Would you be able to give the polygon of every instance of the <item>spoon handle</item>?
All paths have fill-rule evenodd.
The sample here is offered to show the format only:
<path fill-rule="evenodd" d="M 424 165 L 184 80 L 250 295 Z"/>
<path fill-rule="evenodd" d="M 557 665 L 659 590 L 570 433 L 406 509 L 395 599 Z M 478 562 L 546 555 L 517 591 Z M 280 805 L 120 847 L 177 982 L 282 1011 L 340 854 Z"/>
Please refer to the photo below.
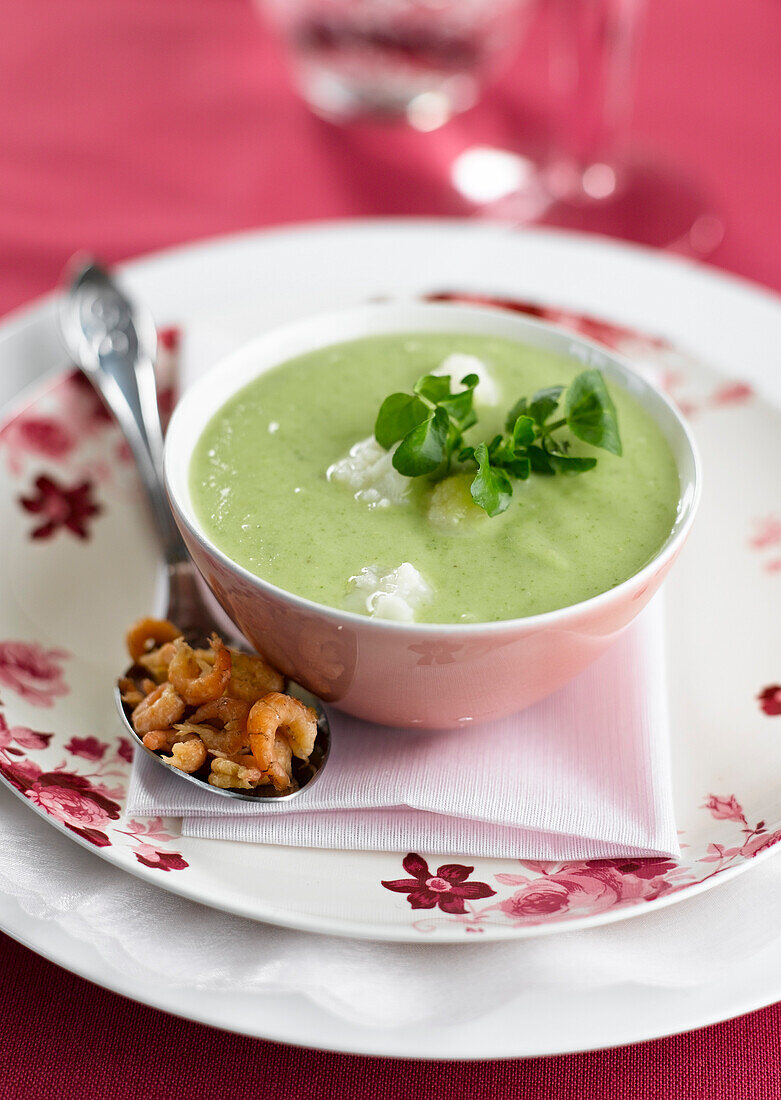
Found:
<path fill-rule="evenodd" d="M 187 551 L 172 516 L 162 477 L 163 442 L 153 363 L 156 350 L 156 330 L 150 314 L 127 298 L 103 268 L 91 261 L 83 266 L 72 281 L 61 306 L 60 325 L 67 347 L 75 362 L 90 380 L 116 419 L 131 449 L 151 510 L 171 581 L 180 564 L 189 562 Z"/>

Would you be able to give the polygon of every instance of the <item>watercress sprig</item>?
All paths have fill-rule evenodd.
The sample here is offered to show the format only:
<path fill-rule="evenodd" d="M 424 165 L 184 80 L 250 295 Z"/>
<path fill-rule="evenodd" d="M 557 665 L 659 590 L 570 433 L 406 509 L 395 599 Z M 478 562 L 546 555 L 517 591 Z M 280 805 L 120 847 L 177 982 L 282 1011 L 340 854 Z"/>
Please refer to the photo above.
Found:
<path fill-rule="evenodd" d="M 471 486 L 472 499 L 492 517 L 506 510 L 514 493 L 511 478 L 526 480 L 533 474 L 574 476 L 595 468 L 597 458 L 570 454 L 569 440 L 556 434 L 565 428 L 579 440 L 619 456 L 622 452 L 616 409 L 599 370 L 589 369 L 579 373 L 567 387 L 559 385 L 539 390 L 530 400 L 522 396 L 506 416 L 505 432 L 475 446 L 464 446 L 463 433 L 478 422 L 472 403 L 479 377 L 472 373 L 461 379 L 462 390 L 452 394 L 450 376 L 424 375 L 415 384 L 412 394 L 395 393 L 386 398 L 378 413 L 374 434 L 380 444 L 389 449 L 398 443 L 392 458 L 393 466 L 404 476 L 446 475 L 455 456 L 460 464 L 477 467 Z"/>
<path fill-rule="evenodd" d="M 418 379 L 413 388 L 413 394 L 395 393 L 386 398 L 379 411 L 375 425 L 375 438 L 386 450 L 399 443 L 392 460 L 394 467 L 404 476 L 415 477 L 433 473 L 443 466 L 448 470 L 453 454 L 463 445 L 463 432 L 475 424 L 477 419 L 472 406 L 474 390 L 479 381 L 477 374 L 468 374 L 461 380 L 462 390 L 452 394 L 450 377 L 427 374 Z"/>

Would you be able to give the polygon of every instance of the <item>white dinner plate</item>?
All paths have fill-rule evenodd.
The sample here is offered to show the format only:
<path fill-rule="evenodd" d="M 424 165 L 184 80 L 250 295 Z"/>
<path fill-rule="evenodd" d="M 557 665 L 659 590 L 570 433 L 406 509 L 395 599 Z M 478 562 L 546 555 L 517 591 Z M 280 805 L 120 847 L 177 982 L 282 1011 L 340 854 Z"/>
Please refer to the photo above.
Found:
<path fill-rule="evenodd" d="M 46 864 L 59 860 L 66 864 L 75 906 L 60 892 L 54 906 L 25 889 L 30 884 L 16 879 L 0 892 L 0 928 L 42 956 L 103 987 L 153 1007 L 240 1034 L 327 1050 L 388 1057 L 460 1060 L 545 1056 L 638 1042 L 704 1026 L 763 1007 L 781 997 L 781 938 L 747 951 L 744 939 L 757 940 L 757 922 L 745 919 L 745 913 L 763 913 L 772 928 L 772 902 L 778 898 L 777 861 L 765 861 L 749 876 L 741 876 L 716 893 L 693 899 L 694 915 L 686 905 L 659 915 L 668 920 L 648 938 L 618 943 L 625 979 L 582 983 L 577 972 L 566 982 L 567 965 L 556 952 L 546 968 L 517 956 L 535 943 L 496 945 L 496 950 L 512 953 L 505 963 L 513 973 L 525 973 L 509 997 L 493 985 L 497 962 L 484 974 L 478 957 L 460 971 L 463 988 L 470 990 L 469 1005 L 455 1005 L 454 1018 L 379 1027 L 376 1020 L 360 1022 L 323 988 L 322 974 L 304 989 L 287 990 L 274 980 L 267 989 L 238 988 L 226 982 L 162 979 L 154 973 L 154 957 L 135 949 L 133 966 L 122 951 L 129 930 L 118 917 L 127 903 L 147 913 L 155 929 L 176 927 L 188 944 L 204 941 L 199 913 L 183 914 L 177 899 L 157 891 L 154 900 L 136 895 L 128 902 L 123 873 L 107 866 L 99 881 L 95 879 L 92 855 L 54 832 L 6 790 L 0 788 L 0 836 L 25 835 L 26 852 L 43 853 Z M 712 948 L 698 980 L 662 981 L 646 978 L 632 981 L 631 956 L 680 933 L 680 915 L 686 915 L 687 951 L 703 955 L 691 938 L 692 927 L 708 926 L 714 899 L 722 906 L 721 927 L 734 927 L 723 939 L 708 927 L 702 928 Z M 83 913 L 78 897 L 100 888 L 100 935 L 91 921 L 72 916 L 71 908 Z M 385 967 L 409 974 L 411 951 L 418 966 L 425 965 L 419 950 L 406 945 L 391 945 L 402 957 L 383 961 Z M 302 943 L 285 945 L 286 960 L 310 958 L 309 934 L 289 933 Z M 605 947 L 590 941 L 583 944 L 581 965 Z M 243 936 L 244 951 L 263 951 L 263 938 Z M 341 958 L 348 970 L 363 966 L 345 946 Z M 200 975 L 211 965 L 206 951 L 192 959 Z M 227 937 L 236 936 L 235 919 L 219 913 Z M 375 977 L 373 996 L 381 1003 L 388 991 Z M 631 922 L 621 934 L 640 932 L 645 922 Z M 116 924 L 109 935 L 105 930 L 107 910 Z M 573 963 L 577 957 L 570 948 L 565 957 Z M 288 980 L 297 986 L 300 970 Z M 372 952 L 388 947 L 368 944 Z M 574 933 L 580 941 L 592 933 Z"/>
<path fill-rule="evenodd" d="M 523 864 L 517 861 L 439 857 L 429 863 L 469 863 L 468 880 L 487 884 L 492 893 L 460 914 L 411 910 L 406 898 L 381 884 L 404 876 L 403 853 L 344 852 L 250 845 L 177 837 L 175 822 L 129 821 L 122 808 L 130 767 L 130 745 L 121 735 L 106 686 L 122 663 L 124 626 L 153 604 L 156 581 L 155 547 L 122 440 L 85 385 L 68 373 L 56 373 L 20 401 L 0 434 L 2 544 L 0 551 L 0 689 L 5 727 L 0 754 L 1 776 L 35 812 L 110 862 L 163 888 L 224 910 L 301 929 L 380 940 L 458 942 L 519 938 L 615 921 L 689 897 L 750 867 L 781 839 L 781 690 L 781 622 L 776 610 L 781 574 L 781 512 L 777 472 L 781 465 L 780 378 L 771 368 L 781 346 L 781 309 L 771 296 L 681 261 L 592 239 L 471 224 L 384 222 L 337 224 L 235 238 L 165 254 L 127 267 L 129 288 L 150 303 L 161 326 L 179 325 L 186 336 L 185 371 L 197 372 L 218 355 L 269 325 L 317 309 L 375 298 L 458 292 L 520 300 L 615 346 L 654 373 L 691 417 L 705 465 L 705 494 L 696 529 L 668 585 L 668 633 L 676 811 L 684 854 L 681 862 L 613 860 L 564 865 Z M 12 323 L 0 351 L 0 374 L 21 357 L 41 368 L 57 366 L 53 305 L 46 303 Z"/>

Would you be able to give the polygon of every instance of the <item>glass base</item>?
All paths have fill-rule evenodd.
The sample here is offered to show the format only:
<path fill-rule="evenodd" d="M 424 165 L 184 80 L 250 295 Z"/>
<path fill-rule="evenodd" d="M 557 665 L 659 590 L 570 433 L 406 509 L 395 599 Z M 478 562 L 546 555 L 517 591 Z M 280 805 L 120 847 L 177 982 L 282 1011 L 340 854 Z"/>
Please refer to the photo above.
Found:
<path fill-rule="evenodd" d="M 476 79 L 466 74 L 432 77 L 396 78 L 391 74 L 375 74 L 371 77 L 350 75 L 323 65 L 300 63 L 296 75 L 299 92 L 315 114 L 332 122 L 341 123 L 356 121 L 404 121 L 420 131 L 431 131 L 445 124 L 453 115 L 469 108 L 476 102 L 479 89 Z"/>
<path fill-rule="evenodd" d="M 459 193 L 477 204 L 482 215 L 491 218 L 600 234 L 699 257 L 709 255 L 722 241 L 725 228 L 698 187 L 677 172 L 654 161 L 634 158 L 617 165 L 596 162 L 585 169 L 561 162 L 542 166 L 505 151 L 474 148 L 463 153 L 453 165 L 452 180 Z"/>

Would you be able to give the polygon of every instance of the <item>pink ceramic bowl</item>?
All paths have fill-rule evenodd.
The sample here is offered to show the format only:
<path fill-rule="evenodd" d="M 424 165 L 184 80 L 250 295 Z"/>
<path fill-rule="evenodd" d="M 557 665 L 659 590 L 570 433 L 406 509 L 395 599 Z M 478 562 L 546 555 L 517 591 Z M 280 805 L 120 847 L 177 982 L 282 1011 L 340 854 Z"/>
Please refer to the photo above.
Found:
<path fill-rule="evenodd" d="M 166 437 L 165 476 L 174 514 L 195 563 L 225 610 L 250 642 L 288 676 L 350 714 L 392 726 L 449 729 L 519 711 L 559 688 L 597 658 L 650 600 L 674 562 L 690 530 L 700 495 L 699 460 L 687 427 L 671 403 L 617 357 L 589 341 L 545 324 L 500 310 L 409 302 L 365 306 L 306 319 L 264 334 L 216 365 L 185 394 L 175 411 Z M 656 420 L 673 450 L 680 475 L 680 501 L 674 528 L 654 559 L 633 577 L 601 595 L 563 609 L 526 618 L 480 624 L 405 624 L 378 620 L 320 605 L 261 580 L 227 557 L 203 532 L 195 515 L 188 487 L 188 470 L 194 446 L 210 417 L 229 398 L 257 375 L 294 356 L 329 344 L 369 335 L 415 331 L 464 332 L 503 337 L 564 354 L 603 371 L 612 382 L 628 390 Z"/>

